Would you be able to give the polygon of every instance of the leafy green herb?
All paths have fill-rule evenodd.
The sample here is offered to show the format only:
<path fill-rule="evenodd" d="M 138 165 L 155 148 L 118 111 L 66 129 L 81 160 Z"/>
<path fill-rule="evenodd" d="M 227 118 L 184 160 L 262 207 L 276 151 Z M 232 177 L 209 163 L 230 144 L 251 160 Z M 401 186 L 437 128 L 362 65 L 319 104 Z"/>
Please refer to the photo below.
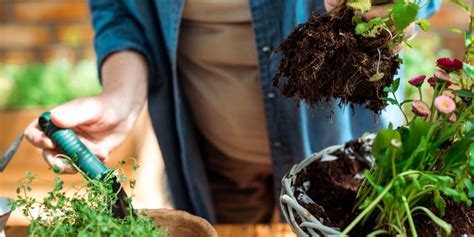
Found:
<path fill-rule="evenodd" d="M 146 216 L 144 212 L 139 213 L 135 210 L 130 210 L 130 213 L 123 219 L 114 218 L 110 206 L 117 198 L 117 194 L 113 192 L 112 181 L 117 178 L 112 174 L 104 181 L 89 179 L 85 179 L 83 184 L 79 187 L 71 187 L 65 190 L 63 180 L 57 175 L 52 183 L 53 188 L 43 200 L 37 200 L 29 195 L 33 182 L 39 178 L 28 172 L 25 178 L 19 180 L 19 186 L 17 190 L 18 195 L 17 199 L 9 204 L 14 208 L 18 208 L 30 221 L 29 232 L 29 236 L 143 236 L 164 236 L 166 232 L 166 228 L 158 228 L 154 223 L 152 218 Z M 118 176 L 122 183 L 126 180 L 124 174 Z M 119 167 L 116 171 L 123 172 L 123 168 Z M 128 198 L 127 202 L 131 203 L 132 199 Z M 137 168 L 134 160 L 134 171 Z M 138 214 L 135 218 L 133 213 Z"/>

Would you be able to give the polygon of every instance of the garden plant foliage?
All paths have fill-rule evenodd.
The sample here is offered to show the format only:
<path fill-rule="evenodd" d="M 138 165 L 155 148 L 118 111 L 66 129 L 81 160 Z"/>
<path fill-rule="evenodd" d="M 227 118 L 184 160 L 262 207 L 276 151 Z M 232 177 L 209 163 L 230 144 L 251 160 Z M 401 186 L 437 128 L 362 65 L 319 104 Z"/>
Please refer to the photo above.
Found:
<path fill-rule="evenodd" d="M 126 162 L 121 160 L 119 168 L 104 180 L 98 180 L 85 178 L 82 186 L 65 189 L 63 181 L 59 176 L 59 168 L 52 168 L 57 174 L 53 182 L 54 187 L 43 200 L 39 200 L 29 195 L 32 189 L 33 182 L 42 179 L 28 172 L 25 177 L 19 181 L 18 193 L 17 200 L 10 203 L 13 208 L 19 208 L 22 212 L 24 216 L 28 218 L 30 222 L 29 231 L 29 236 L 149 236 L 158 237 L 165 236 L 166 228 L 158 228 L 154 223 L 152 218 L 146 216 L 145 212 L 139 213 L 135 210 L 128 210 L 131 212 L 123 219 L 113 217 L 110 205 L 116 201 L 117 197 L 112 188 L 112 179 L 118 178 L 115 175 L 120 172 L 120 183 L 124 184 L 127 178 L 123 172 L 123 166 Z M 132 178 L 129 182 L 132 189 L 133 190 L 136 181 Z M 134 173 L 138 167 L 134 160 Z M 131 203 L 131 197 L 126 201 Z M 46 182 L 52 182 L 49 180 L 42 180 Z M 138 213 L 138 217 L 134 215 Z"/>
<path fill-rule="evenodd" d="M 38 64 L 16 65 L 11 64 L 3 65 L 0 64 L 0 93 L 3 93 L 0 97 L 0 108 L 15 109 L 26 109 L 42 107 L 52 107 L 79 97 L 90 96 L 98 94 L 101 90 L 98 78 L 95 64 L 90 61 L 81 61 L 76 64 L 72 64 L 66 61 L 53 61 L 46 64 Z"/>
<path fill-rule="evenodd" d="M 460 60 L 447 58 L 438 59 L 434 75 L 428 79 L 424 74 L 413 78 L 408 82 L 418 90 L 418 98 L 414 100 L 399 101 L 395 96 L 400 83 L 399 79 L 384 90 L 392 96 L 384 98 L 388 103 L 402 108 L 402 104 L 410 104 L 415 117 L 410 119 L 405 115 L 406 123 L 404 127 L 383 129 L 376 136 L 372 150 L 376 162 L 373 168 L 365 172 L 365 179 L 358 193 L 356 206 L 360 213 L 342 234 L 346 234 L 358 224 L 365 224 L 370 220 L 376 223 L 373 234 L 384 234 L 404 236 L 408 235 L 417 236 L 417 228 L 413 219 L 414 214 L 425 214 L 439 229 L 439 234 L 448 235 L 453 231 L 452 225 L 442 219 L 446 212 L 447 200 L 455 202 L 464 202 L 467 206 L 471 206 L 474 195 L 473 177 L 474 173 L 474 96 L 473 89 L 474 67 L 469 64 L 474 58 L 472 46 L 472 26 L 468 31 L 462 32 L 465 36 L 466 48 L 464 63 Z M 432 93 L 428 93 L 420 88 L 427 83 L 432 87 Z M 455 3 L 467 10 L 464 3 L 457 1 Z M 408 13 L 411 9 L 407 8 L 402 11 Z"/>

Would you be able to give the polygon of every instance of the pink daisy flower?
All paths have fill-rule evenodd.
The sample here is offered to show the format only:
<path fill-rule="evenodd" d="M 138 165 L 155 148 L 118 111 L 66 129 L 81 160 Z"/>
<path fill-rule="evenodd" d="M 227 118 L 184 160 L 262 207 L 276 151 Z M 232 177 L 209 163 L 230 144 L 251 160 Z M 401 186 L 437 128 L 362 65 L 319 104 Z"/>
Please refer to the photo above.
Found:
<path fill-rule="evenodd" d="M 441 112 L 447 114 L 451 113 L 456 109 L 456 105 L 454 101 L 450 97 L 442 95 L 443 96 L 438 96 L 435 100 L 434 104 L 437 109 Z"/>
<path fill-rule="evenodd" d="M 456 122 L 457 118 L 456 114 L 454 113 L 452 113 L 449 118 L 449 121 L 454 122 L 452 123 Z"/>
<path fill-rule="evenodd" d="M 445 73 L 439 70 L 436 70 L 434 74 L 436 78 L 447 81 L 451 78 L 450 77 L 448 73 Z"/>
<path fill-rule="evenodd" d="M 437 61 L 437 66 L 447 71 L 452 71 L 461 70 L 463 67 L 463 65 L 461 61 L 457 59 L 443 58 L 439 58 Z"/>
<path fill-rule="evenodd" d="M 412 111 L 419 116 L 424 117 L 425 117 L 429 116 L 431 112 L 430 109 L 429 105 L 425 102 L 421 100 L 416 100 L 412 102 Z"/>
<path fill-rule="evenodd" d="M 421 75 L 417 77 L 415 77 L 413 78 L 408 81 L 411 85 L 418 87 L 422 85 L 426 77 L 425 75 Z"/>

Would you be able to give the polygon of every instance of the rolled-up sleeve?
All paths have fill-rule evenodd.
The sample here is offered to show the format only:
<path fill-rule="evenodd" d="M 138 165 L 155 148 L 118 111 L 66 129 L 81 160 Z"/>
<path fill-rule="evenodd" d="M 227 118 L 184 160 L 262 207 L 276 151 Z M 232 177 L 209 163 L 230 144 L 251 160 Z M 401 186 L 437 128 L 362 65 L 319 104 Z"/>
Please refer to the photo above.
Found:
<path fill-rule="evenodd" d="M 421 8 L 418 13 L 418 18 L 427 18 L 429 17 L 435 13 L 440 9 L 442 2 L 441 0 L 425 0 L 428 1 L 428 2 L 425 7 Z"/>
<path fill-rule="evenodd" d="M 121 0 L 89 0 L 89 5 L 92 17 L 92 24 L 95 32 L 94 41 L 94 45 L 97 56 L 97 61 L 100 77 L 100 68 L 107 57 L 113 53 L 123 51 L 135 51 L 142 54 L 147 61 L 149 70 L 151 69 L 150 65 L 152 65 L 150 51 L 143 29 L 139 24 L 139 23 L 130 13 Z"/>

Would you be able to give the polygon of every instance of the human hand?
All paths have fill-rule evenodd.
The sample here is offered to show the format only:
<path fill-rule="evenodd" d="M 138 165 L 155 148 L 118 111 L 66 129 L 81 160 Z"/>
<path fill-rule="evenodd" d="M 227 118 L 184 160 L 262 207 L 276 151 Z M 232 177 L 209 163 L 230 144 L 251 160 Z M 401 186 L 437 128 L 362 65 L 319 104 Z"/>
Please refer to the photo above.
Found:
<path fill-rule="evenodd" d="M 361 15 L 362 19 L 366 21 L 368 21 L 376 17 L 386 18 L 390 17 L 390 13 L 386 9 L 391 6 L 392 2 L 376 5 L 372 5 L 371 9 L 369 12 L 361 13 L 355 13 Z M 334 9 L 339 6 L 341 0 L 324 0 L 324 5 L 325 7 L 328 12 L 333 10 Z M 410 38 L 414 36 L 416 31 L 415 23 L 411 23 L 405 30 L 404 34 L 404 38 L 405 40 Z M 396 53 L 400 52 L 403 48 L 403 44 L 395 45 L 392 49 L 394 53 Z M 393 30 L 393 26 L 390 26 L 392 30 Z"/>
<path fill-rule="evenodd" d="M 108 159 L 108 153 L 122 143 L 130 132 L 140 111 L 133 108 L 128 108 L 121 103 L 121 98 L 113 95 L 102 94 L 102 95 L 74 100 L 59 106 L 51 110 L 51 119 L 54 124 L 59 127 L 72 129 L 84 144 L 102 161 L 106 163 Z M 43 150 L 43 156 L 49 165 L 59 167 L 62 173 L 73 173 L 77 172 L 72 165 L 68 164 L 60 158 L 56 157 L 59 152 L 53 143 L 41 130 L 36 120 L 29 125 L 25 131 L 26 138 L 35 146 Z"/>

